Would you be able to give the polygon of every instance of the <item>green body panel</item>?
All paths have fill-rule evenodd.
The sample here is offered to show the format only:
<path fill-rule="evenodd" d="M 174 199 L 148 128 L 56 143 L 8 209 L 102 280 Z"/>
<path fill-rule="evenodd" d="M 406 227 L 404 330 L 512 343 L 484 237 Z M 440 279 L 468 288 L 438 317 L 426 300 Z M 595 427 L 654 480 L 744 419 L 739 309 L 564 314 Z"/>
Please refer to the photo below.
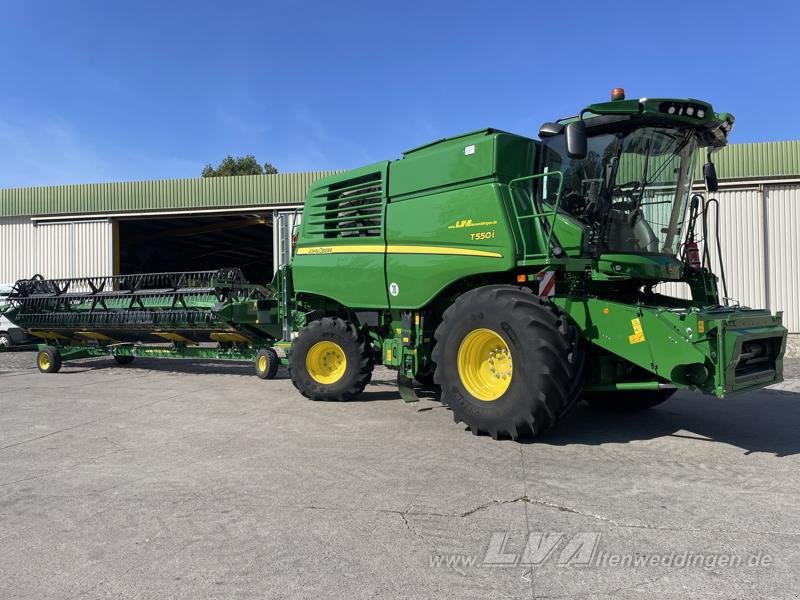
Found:
<path fill-rule="evenodd" d="M 443 140 L 405 152 L 403 159 L 392 163 L 389 195 L 393 201 L 401 198 L 406 195 L 430 191 L 439 188 L 473 184 L 481 180 L 493 179 L 495 169 L 495 136 L 487 136 L 484 131 Z"/>
<path fill-rule="evenodd" d="M 325 178 L 316 182 L 309 190 L 298 238 L 297 250 L 292 262 L 293 284 L 295 293 L 326 297 L 351 308 L 382 308 L 388 305 L 385 277 L 385 233 L 386 185 L 389 162 L 385 161 L 347 172 L 345 175 Z M 378 224 L 368 230 L 371 235 L 359 235 L 359 223 L 344 221 L 345 215 L 352 213 L 341 208 L 344 202 L 362 202 L 369 205 L 368 213 L 378 215 L 370 219 Z"/>
<path fill-rule="evenodd" d="M 583 250 L 585 231 L 578 221 L 569 215 L 560 212 L 552 222 L 553 226 L 553 232 L 567 256 L 573 257 L 580 256 Z"/>
<path fill-rule="evenodd" d="M 451 190 L 389 202 L 387 210 L 387 237 L 390 241 L 386 258 L 387 280 L 397 294 L 389 297 L 391 308 L 419 308 L 429 303 L 436 295 L 453 282 L 474 275 L 507 271 L 516 265 L 515 246 L 499 183 L 484 183 L 479 185 Z M 489 253 L 493 256 L 474 256 L 468 252 Z M 437 250 L 454 254 L 434 254 Z"/>
<path fill-rule="evenodd" d="M 360 253 L 331 254 L 316 256 L 306 256 L 298 255 L 293 262 L 295 292 L 317 295 L 332 299 L 340 304 L 354 309 L 373 308 L 386 308 L 388 303 L 384 271 L 384 247 L 376 245 L 372 253 Z"/>
<path fill-rule="evenodd" d="M 731 393 L 779 382 L 782 378 L 782 361 L 787 330 L 781 326 L 781 315 L 771 315 L 768 311 L 734 308 L 706 311 L 626 304 L 598 298 L 557 297 L 553 300 L 566 312 L 577 326 L 583 338 L 613 355 L 639 367 L 661 381 L 670 382 L 680 387 L 690 387 L 722 397 Z M 754 340 L 766 340 L 772 347 L 775 368 L 742 372 L 737 377 L 737 366 L 742 370 L 740 362 L 743 343 Z M 619 383 L 613 379 L 617 374 L 606 371 L 601 376 L 607 379 L 599 384 Z"/>
<path fill-rule="evenodd" d="M 429 144 L 406 152 L 402 160 L 378 163 L 320 180 L 310 188 L 292 267 L 294 291 L 298 294 L 331 300 L 352 309 L 420 308 L 432 301 L 447 286 L 464 278 L 508 271 L 514 267 L 519 254 L 519 236 L 510 217 L 508 183 L 515 178 L 527 176 L 532 172 L 536 143 L 531 139 L 493 130 L 483 130 Z M 377 206 L 362 208 L 338 191 L 343 189 L 382 203 L 380 219 L 370 212 L 379 210 Z M 372 198 L 363 190 L 373 176 L 376 188 Z M 371 214 L 369 219 L 355 219 L 354 214 L 360 210 Z M 535 235 L 526 223 L 526 235 Z"/>
<path fill-rule="evenodd" d="M 648 279 L 666 281 L 674 281 L 681 280 L 684 272 L 684 263 L 671 256 L 651 254 L 606 254 L 602 255 L 597 262 L 597 271 L 601 274 L 623 279 Z"/>

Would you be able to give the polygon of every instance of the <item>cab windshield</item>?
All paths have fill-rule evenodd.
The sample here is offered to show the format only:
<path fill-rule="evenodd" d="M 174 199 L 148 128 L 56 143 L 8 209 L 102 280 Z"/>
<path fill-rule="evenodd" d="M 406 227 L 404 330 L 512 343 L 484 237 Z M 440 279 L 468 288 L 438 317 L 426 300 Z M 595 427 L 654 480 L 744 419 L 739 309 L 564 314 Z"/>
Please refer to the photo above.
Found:
<path fill-rule="evenodd" d="M 643 127 L 627 132 L 602 133 L 589 137 L 587 157 L 583 159 L 571 159 L 566 156 L 564 134 L 544 138 L 543 172 L 562 171 L 564 178 L 560 209 L 588 226 L 590 233 L 586 241 L 588 252 L 655 253 L 677 256 L 694 172 L 694 161 L 697 142 L 691 129 Z M 545 177 L 542 189 L 542 198 L 545 204 L 551 204 L 556 196 L 558 181 L 556 177 Z"/>

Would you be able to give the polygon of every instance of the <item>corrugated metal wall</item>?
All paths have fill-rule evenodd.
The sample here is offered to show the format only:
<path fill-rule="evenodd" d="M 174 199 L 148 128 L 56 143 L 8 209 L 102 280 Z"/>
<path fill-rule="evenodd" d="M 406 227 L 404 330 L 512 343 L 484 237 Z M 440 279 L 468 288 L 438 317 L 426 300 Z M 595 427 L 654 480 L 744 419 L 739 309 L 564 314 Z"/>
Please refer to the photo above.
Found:
<path fill-rule="evenodd" d="M 47 278 L 67 278 L 94 275 L 113 275 L 113 242 L 112 225 L 110 220 L 87 221 L 38 223 L 32 226 L 34 242 L 33 266 L 32 273 L 40 274 Z"/>
<path fill-rule="evenodd" d="M 0 283 L 13 283 L 21 278 L 30 277 L 33 271 L 33 229 L 30 219 L 25 217 L 0 218 Z"/>
<path fill-rule="evenodd" d="M 714 194 L 720 204 L 720 237 L 729 297 L 743 305 L 757 308 L 769 307 L 772 311 L 784 311 L 784 323 L 791 333 L 800 333 L 800 184 L 786 184 L 743 187 L 739 189 L 721 190 Z M 712 206 L 709 222 L 709 247 L 714 273 L 720 273 L 713 230 L 715 214 Z M 686 284 L 661 284 L 658 289 L 662 293 L 685 298 L 689 297 Z"/>
<path fill-rule="evenodd" d="M 800 186 L 796 185 L 788 186 L 766 187 L 766 215 L 768 246 L 767 257 L 768 284 L 766 290 L 770 306 L 777 310 L 784 310 L 784 321 L 792 333 L 800 333 Z"/>
<path fill-rule="evenodd" d="M 728 296 L 742 305 L 753 307 L 765 307 L 767 302 L 765 290 L 766 272 L 763 206 L 760 193 L 755 189 L 742 190 L 720 191 L 713 195 L 719 200 L 720 212 L 720 238 L 728 289 Z M 712 240 L 711 251 L 712 269 L 715 273 L 720 274 L 716 251 Z M 716 216 L 710 208 L 709 229 L 713 224 Z M 710 229 L 709 236 L 713 240 L 713 233 Z"/>
<path fill-rule="evenodd" d="M 28 278 L 37 273 L 49 278 L 76 277 L 113 274 L 113 233 L 111 221 L 107 219 L 86 221 L 54 222 L 34 222 L 24 217 L 0 218 L 0 283 L 12 283 L 20 279 Z"/>

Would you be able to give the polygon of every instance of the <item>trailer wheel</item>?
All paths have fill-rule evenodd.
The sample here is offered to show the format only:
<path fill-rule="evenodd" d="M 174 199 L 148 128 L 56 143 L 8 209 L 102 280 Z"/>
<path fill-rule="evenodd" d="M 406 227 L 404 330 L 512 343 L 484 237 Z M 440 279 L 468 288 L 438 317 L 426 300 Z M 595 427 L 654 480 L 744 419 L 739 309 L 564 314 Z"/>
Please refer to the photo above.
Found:
<path fill-rule="evenodd" d="M 128 355 L 114 355 L 114 359 L 118 365 L 128 365 L 134 361 L 134 356 Z"/>
<path fill-rule="evenodd" d="M 273 379 L 276 374 L 280 363 L 279 358 L 274 349 L 270 348 L 258 350 L 254 364 L 255 368 L 255 372 L 258 377 L 262 379 Z"/>
<path fill-rule="evenodd" d="M 337 318 L 323 318 L 311 322 L 301 330 L 297 338 L 293 341 L 289 355 L 288 368 L 293 383 L 302 395 L 313 400 L 328 401 L 344 401 L 349 400 L 361 393 L 371 379 L 374 366 L 373 351 L 368 342 L 353 323 Z"/>
<path fill-rule="evenodd" d="M 601 392 L 584 393 L 583 398 L 592 408 L 612 411 L 629 412 L 648 409 L 663 403 L 675 393 L 677 389 L 666 389 L 664 390 L 630 391 L 601 393 Z"/>
<path fill-rule="evenodd" d="M 10 348 L 13 344 L 11 337 L 8 333 L 2 332 L 4 333 L 0 333 L 0 348 Z"/>
<path fill-rule="evenodd" d="M 55 373 L 59 372 L 62 366 L 62 358 L 60 353 L 55 347 L 47 346 L 37 354 L 37 364 L 38 368 L 41 373 Z"/>
<path fill-rule="evenodd" d="M 565 417 L 577 402 L 581 388 L 584 354 L 575 329 L 557 307 L 533 294 L 530 289 L 506 285 L 481 287 L 463 294 L 447 309 L 435 334 L 436 344 L 432 356 L 437 365 L 434 377 L 442 390 L 442 401 L 452 409 L 455 421 L 467 424 L 474 434 L 487 433 L 496 439 L 500 436 L 520 437 L 540 434 Z"/>

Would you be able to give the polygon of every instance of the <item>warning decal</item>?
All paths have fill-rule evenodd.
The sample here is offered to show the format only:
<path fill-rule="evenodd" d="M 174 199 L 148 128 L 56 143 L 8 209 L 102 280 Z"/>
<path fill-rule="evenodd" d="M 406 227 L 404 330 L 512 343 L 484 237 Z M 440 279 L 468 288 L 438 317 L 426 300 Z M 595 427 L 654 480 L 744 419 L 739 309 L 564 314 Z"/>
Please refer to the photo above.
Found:
<path fill-rule="evenodd" d="M 633 328 L 633 334 L 629 335 L 629 344 L 635 344 L 640 343 L 645 341 L 645 338 L 640 320 L 639 318 L 635 318 L 631 320 L 632 330 Z"/>

